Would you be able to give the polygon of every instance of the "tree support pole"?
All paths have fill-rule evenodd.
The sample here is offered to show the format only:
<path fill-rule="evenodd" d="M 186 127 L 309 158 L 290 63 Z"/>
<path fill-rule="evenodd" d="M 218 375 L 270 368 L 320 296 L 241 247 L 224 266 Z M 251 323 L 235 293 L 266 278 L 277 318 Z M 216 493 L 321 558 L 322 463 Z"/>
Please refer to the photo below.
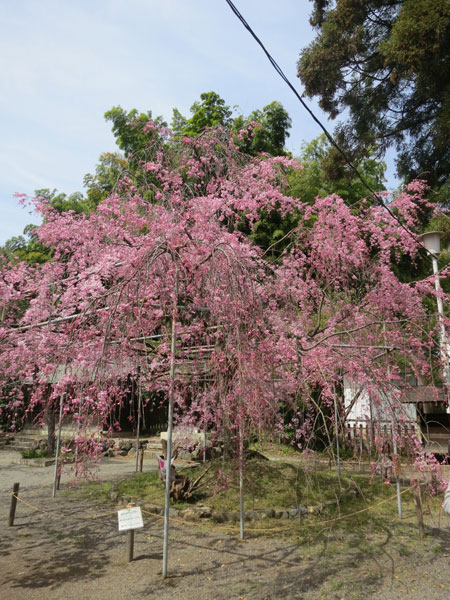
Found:
<path fill-rule="evenodd" d="M 400 484 L 400 458 L 398 454 L 397 439 L 395 430 L 393 430 L 393 449 L 394 453 L 393 458 L 393 470 L 395 475 L 396 481 L 396 489 L 398 510 L 398 514 L 400 519 L 402 519 L 402 504 Z"/>
<path fill-rule="evenodd" d="M 244 538 L 244 520 L 245 516 L 244 509 L 244 479 L 243 475 L 244 465 L 244 443 L 243 439 L 242 422 L 239 428 L 239 480 L 240 502 L 240 539 L 243 540 Z"/>
<path fill-rule="evenodd" d="M 336 446 L 337 458 L 337 472 L 339 487 L 341 490 L 341 474 L 340 453 L 339 436 L 338 423 L 337 404 L 336 400 L 336 396 L 334 394 L 334 405 L 335 427 Z"/>
<path fill-rule="evenodd" d="M 138 472 L 139 451 L 140 433 L 140 428 L 141 406 L 142 402 L 141 387 L 139 382 L 138 384 L 138 416 L 137 421 L 136 444 L 136 462 L 135 471 Z M 141 470 L 142 472 L 142 467 Z"/>
<path fill-rule="evenodd" d="M 171 473 L 172 443 L 173 421 L 174 388 L 175 366 L 176 334 L 176 301 L 175 303 L 172 319 L 171 344 L 170 373 L 169 401 L 168 414 L 167 447 L 166 470 L 164 520 L 163 562 L 162 574 L 165 579 L 167 577 L 168 561 L 168 547 L 169 525 L 170 501 Z"/>
<path fill-rule="evenodd" d="M 54 473 L 53 488 L 52 495 L 54 499 L 56 495 L 56 490 L 59 489 L 58 473 L 59 469 L 59 456 L 60 450 L 61 436 L 63 413 L 63 406 L 65 395 L 64 393 L 60 399 L 59 419 L 58 428 L 56 449 Z"/>
<path fill-rule="evenodd" d="M 424 525 L 422 504 L 421 500 L 420 487 L 419 483 L 416 478 L 412 483 L 413 488 L 414 500 L 418 525 L 419 535 L 421 541 L 423 542 L 425 533 L 424 530 Z"/>

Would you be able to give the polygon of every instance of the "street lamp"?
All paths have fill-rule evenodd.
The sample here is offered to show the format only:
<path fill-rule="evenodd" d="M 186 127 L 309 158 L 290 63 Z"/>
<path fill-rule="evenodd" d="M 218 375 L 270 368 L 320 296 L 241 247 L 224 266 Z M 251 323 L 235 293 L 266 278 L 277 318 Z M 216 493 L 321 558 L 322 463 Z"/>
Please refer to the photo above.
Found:
<path fill-rule="evenodd" d="M 438 263 L 437 257 L 440 252 L 440 241 L 443 234 L 441 232 L 434 231 L 425 233 L 420 236 L 423 243 L 428 252 L 430 253 L 432 261 L 437 304 L 440 327 L 440 343 L 441 355 L 444 366 L 444 381 L 445 385 L 449 385 L 449 350 L 444 323 L 444 315 L 442 299 L 442 289 L 440 283 Z"/>

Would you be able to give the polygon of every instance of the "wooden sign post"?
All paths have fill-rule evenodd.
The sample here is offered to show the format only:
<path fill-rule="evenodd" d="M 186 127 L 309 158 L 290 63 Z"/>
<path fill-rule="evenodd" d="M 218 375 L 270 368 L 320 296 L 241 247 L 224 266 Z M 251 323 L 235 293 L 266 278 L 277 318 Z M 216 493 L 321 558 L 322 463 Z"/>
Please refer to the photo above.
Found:
<path fill-rule="evenodd" d="M 133 560 L 134 550 L 134 530 L 143 527 L 143 521 L 140 507 L 132 506 L 118 511 L 118 527 L 119 531 L 127 531 L 126 558 L 128 563 Z"/>

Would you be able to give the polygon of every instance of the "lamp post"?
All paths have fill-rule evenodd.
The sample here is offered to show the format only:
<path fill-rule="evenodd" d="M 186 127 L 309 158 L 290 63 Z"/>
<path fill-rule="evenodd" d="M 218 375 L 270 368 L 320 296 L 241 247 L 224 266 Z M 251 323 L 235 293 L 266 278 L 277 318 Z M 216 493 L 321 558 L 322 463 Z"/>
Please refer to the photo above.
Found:
<path fill-rule="evenodd" d="M 449 386 L 449 348 L 444 323 L 444 315 L 442 297 L 442 289 L 440 283 L 438 263 L 437 258 L 440 252 L 440 242 L 442 234 L 441 232 L 434 231 L 432 232 L 428 232 L 420 236 L 425 247 L 430 254 L 432 261 L 437 304 L 440 329 L 440 344 L 441 356 L 443 363 L 444 384 Z"/>

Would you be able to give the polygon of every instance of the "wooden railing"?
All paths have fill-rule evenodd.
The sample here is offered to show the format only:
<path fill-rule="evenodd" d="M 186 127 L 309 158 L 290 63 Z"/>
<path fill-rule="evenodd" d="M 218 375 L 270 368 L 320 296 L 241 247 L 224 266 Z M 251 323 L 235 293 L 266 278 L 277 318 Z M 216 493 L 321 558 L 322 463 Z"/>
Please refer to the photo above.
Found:
<path fill-rule="evenodd" d="M 346 447 L 353 448 L 355 453 L 366 454 L 371 454 L 382 448 L 385 443 L 389 444 L 392 452 L 394 436 L 395 434 L 399 451 L 409 451 L 413 439 L 420 435 L 413 423 L 399 424 L 394 427 L 392 424 L 374 423 L 345 423 L 343 439 L 343 442 Z"/>

